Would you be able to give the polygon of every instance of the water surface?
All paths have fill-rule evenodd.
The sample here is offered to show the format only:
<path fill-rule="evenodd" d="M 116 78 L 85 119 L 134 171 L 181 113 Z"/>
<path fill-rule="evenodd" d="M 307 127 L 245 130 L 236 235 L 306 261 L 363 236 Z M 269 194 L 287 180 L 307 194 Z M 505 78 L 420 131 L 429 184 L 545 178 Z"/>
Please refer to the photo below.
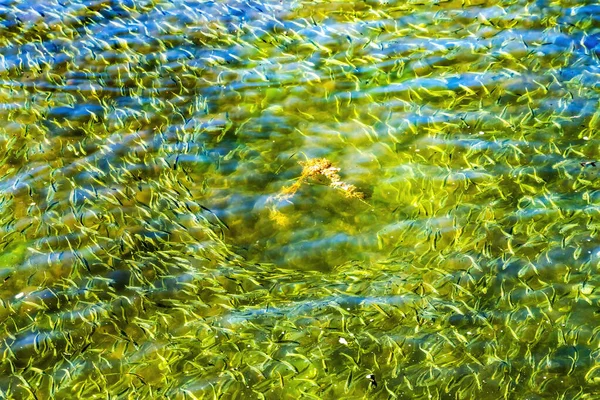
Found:
<path fill-rule="evenodd" d="M 516 399 L 594 398 L 600 389 L 598 284 L 600 211 L 598 130 L 600 123 L 600 7 L 592 1 L 437 1 L 432 3 L 384 1 L 0 1 L 0 298 L 1 398 L 186 398 L 293 399 L 299 398 Z M 305 167 L 324 159 L 341 180 L 337 187 L 324 173 L 307 176 Z"/>

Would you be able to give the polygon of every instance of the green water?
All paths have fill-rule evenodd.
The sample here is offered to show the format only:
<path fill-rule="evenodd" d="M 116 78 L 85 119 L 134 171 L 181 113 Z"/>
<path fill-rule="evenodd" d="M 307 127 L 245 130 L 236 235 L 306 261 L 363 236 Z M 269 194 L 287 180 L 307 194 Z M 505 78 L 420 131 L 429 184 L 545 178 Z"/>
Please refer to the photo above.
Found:
<path fill-rule="evenodd" d="M 599 142 L 600 114 L 600 6 L 591 1 L 218 1 L 45 1 L 0 0 L 0 398 L 15 399 L 299 399 L 593 399 L 600 396 L 600 240 Z M 322 173 L 307 176 L 305 167 L 326 158 L 339 183 Z"/>

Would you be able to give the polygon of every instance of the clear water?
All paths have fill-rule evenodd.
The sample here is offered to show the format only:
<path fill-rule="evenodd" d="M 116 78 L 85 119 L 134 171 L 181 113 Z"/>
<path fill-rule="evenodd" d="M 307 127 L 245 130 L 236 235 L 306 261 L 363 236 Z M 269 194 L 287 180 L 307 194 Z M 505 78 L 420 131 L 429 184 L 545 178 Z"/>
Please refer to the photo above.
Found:
<path fill-rule="evenodd" d="M 0 350 L 0 398 L 193 398 L 284 399 L 309 398 L 504 399 L 592 399 L 600 392 L 599 329 L 600 193 L 599 189 L 600 5 L 584 1 L 233 1 L 14 1 L 0 1 Z M 330 169 L 307 175 L 307 167 L 324 160 Z M 324 172 L 337 173 L 337 185 Z"/>

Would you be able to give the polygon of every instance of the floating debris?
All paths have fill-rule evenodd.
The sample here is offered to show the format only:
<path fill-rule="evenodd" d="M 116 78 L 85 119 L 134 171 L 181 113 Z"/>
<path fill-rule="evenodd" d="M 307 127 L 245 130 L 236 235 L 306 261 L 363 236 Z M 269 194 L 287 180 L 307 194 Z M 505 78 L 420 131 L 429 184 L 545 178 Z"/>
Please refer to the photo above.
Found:
<path fill-rule="evenodd" d="M 298 162 L 303 168 L 301 175 L 292 185 L 283 188 L 277 198 L 281 200 L 287 200 L 294 196 L 304 183 L 310 178 L 315 178 L 322 176 L 329 181 L 329 186 L 335 189 L 342 191 L 347 198 L 364 199 L 364 194 L 353 185 L 343 182 L 339 174 L 340 168 L 334 167 L 329 159 L 321 158 L 316 158 Z"/>
<path fill-rule="evenodd" d="M 369 379 L 371 387 L 373 388 L 377 388 L 378 384 L 376 378 L 374 374 L 369 374 L 365 377 L 368 379 Z"/>
<path fill-rule="evenodd" d="M 281 227 L 289 227 L 291 223 L 289 217 L 283 214 L 277 207 L 280 201 L 289 201 L 300 189 L 304 183 L 308 183 L 309 179 L 313 179 L 323 177 L 329 182 L 328 186 L 344 193 L 345 198 L 354 198 L 363 201 L 365 195 L 354 186 L 343 181 L 338 173 L 340 169 L 333 166 L 330 160 L 323 158 L 316 158 L 298 162 L 303 168 L 301 174 L 292 185 L 283 187 L 279 193 L 268 201 L 271 205 L 269 211 L 270 219 Z"/>

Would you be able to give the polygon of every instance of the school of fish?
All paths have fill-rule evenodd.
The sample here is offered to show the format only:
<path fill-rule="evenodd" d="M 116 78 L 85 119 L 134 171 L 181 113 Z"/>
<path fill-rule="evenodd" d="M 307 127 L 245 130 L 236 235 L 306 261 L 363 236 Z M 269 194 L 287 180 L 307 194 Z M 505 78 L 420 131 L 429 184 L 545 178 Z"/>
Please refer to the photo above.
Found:
<path fill-rule="evenodd" d="M 6 399 L 566 399 L 594 399 L 600 392 L 600 7 L 592 1 L 503 0 L 367 1 L 291 0 L 8 0 L 0 2 L 0 398 Z"/>

